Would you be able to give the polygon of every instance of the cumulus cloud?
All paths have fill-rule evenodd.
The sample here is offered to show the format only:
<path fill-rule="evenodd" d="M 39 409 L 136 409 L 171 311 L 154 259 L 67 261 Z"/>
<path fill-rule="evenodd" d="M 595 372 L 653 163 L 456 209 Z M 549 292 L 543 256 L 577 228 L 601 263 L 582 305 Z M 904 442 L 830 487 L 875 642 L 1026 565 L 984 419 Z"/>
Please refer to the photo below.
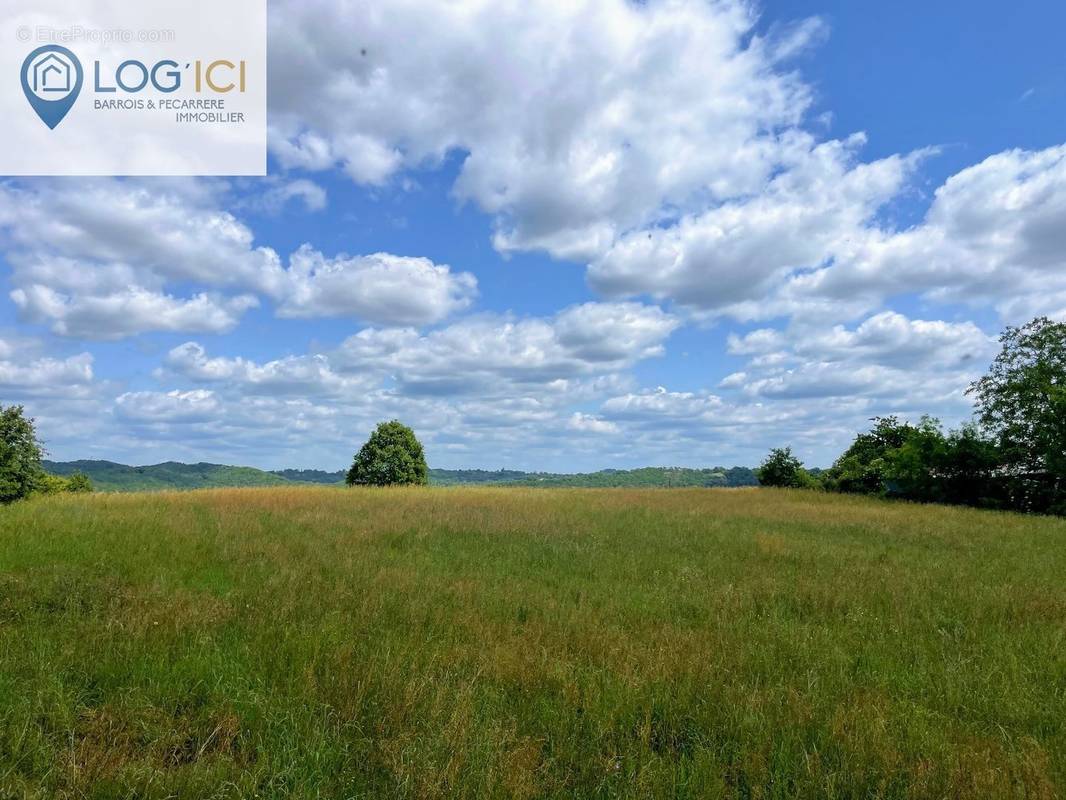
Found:
<path fill-rule="evenodd" d="M 599 434 L 613 434 L 618 433 L 620 429 L 618 425 L 614 423 L 596 416 L 579 412 L 575 412 L 570 418 L 567 423 L 567 429 L 583 433 L 588 432 Z"/>
<path fill-rule="evenodd" d="M 478 287 L 473 276 L 418 258 L 406 258 L 384 253 L 363 257 L 328 258 L 307 245 L 294 253 L 287 267 L 273 249 L 255 246 L 252 230 L 220 206 L 220 191 L 207 182 L 102 180 L 73 183 L 44 181 L 30 185 L 0 184 L 0 242 L 13 269 L 12 299 L 28 321 L 50 324 L 56 334 L 89 339 L 114 339 L 149 331 L 226 332 L 233 329 L 246 311 L 258 305 L 260 297 L 276 302 L 279 315 L 291 317 L 344 316 L 379 325 L 424 325 L 436 323 L 470 304 Z M 178 296 L 171 287 L 195 287 L 189 296 Z"/>
<path fill-rule="evenodd" d="M 1018 323 L 1042 312 L 1054 316 L 1066 316 L 1066 231 L 1060 222 L 1066 217 L 1066 144 L 1039 151 L 1013 151 L 997 154 L 952 176 L 938 189 L 922 224 L 899 232 L 871 229 L 840 247 L 831 262 L 810 273 L 793 276 L 776 294 L 775 302 L 783 309 L 859 299 L 873 307 L 900 293 L 920 293 L 932 302 L 995 307 L 1006 322 Z"/>
<path fill-rule="evenodd" d="M 283 317 L 323 317 L 346 316 L 400 326 L 412 325 L 417 326 L 440 321 L 469 306 L 477 293 L 477 280 L 469 273 L 453 274 L 448 266 L 436 264 L 426 258 L 408 258 L 382 253 L 359 257 L 339 256 L 331 260 L 306 245 L 292 255 L 288 272 L 286 290 L 279 299 L 278 314 Z"/>
<path fill-rule="evenodd" d="M 197 382 L 222 384 L 243 393 L 276 396 L 292 395 L 307 396 L 340 396 L 368 389 L 368 381 L 358 376 L 341 376 L 331 368 L 328 358 L 323 355 L 293 356 L 261 364 L 242 358 L 209 357 L 201 344 L 190 342 L 170 350 L 164 361 L 165 370 L 158 375 L 165 378 L 169 372 Z"/>
<path fill-rule="evenodd" d="M 914 320 L 894 312 L 883 312 L 867 319 L 852 331 L 839 325 L 827 330 L 798 325 L 786 331 L 759 330 L 742 337 L 730 336 L 729 352 L 752 356 L 745 370 L 726 377 L 721 384 L 722 388 L 739 390 L 745 397 L 788 399 L 837 397 L 854 399 L 869 398 L 891 408 L 924 408 L 931 413 L 946 407 L 953 418 L 966 403 L 963 394 L 970 381 L 986 368 L 996 350 L 996 342 L 972 323 Z"/>
<path fill-rule="evenodd" d="M 215 294 L 199 294 L 187 299 L 178 299 L 166 294 L 135 287 L 100 296 L 65 295 L 38 283 L 11 292 L 11 298 L 28 321 L 50 323 L 52 331 L 59 335 L 87 339 L 110 340 L 150 331 L 226 333 L 234 329 L 245 311 L 260 304 L 254 296 L 247 295 L 225 298 Z"/>
<path fill-rule="evenodd" d="M 0 390 L 7 400 L 46 395 L 61 396 L 72 393 L 79 393 L 94 383 L 93 356 L 87 352 L 66 358 L 36 357 L 26 354 L 21 347 L 0 339 Z"/>
<path fill-rule="evenodd" d="M 893 296 L 918 290 L 935 302 L 991 303 L 1008 322 L 1041 312 L 1066 313 L 1060 221 L 1065 209 L 1063 148 L 999 154 L 949 179 L 938 191 L 925 221 L 911 229 L 894 229 L 885 209 L 908 192 L 926 150 L 863 163 L 864 134 L 821 142 L 806 123 L 812 92 L 788 59 L 818 43 L 826 30 L 817 20 L 799 21 L 772 38 L 755 35 L 755 6 L 742 0 L 692 0 L 493 3 L 327 2 L 334 13 L 322 14 L 322 5 L 284 0 L 272 16 L 272 147 L 282 164 L 312 170 L 340 167 L 361 184 L 382 185 L 411 169 L 440 166 L 450 155 L 460 160 L 452 194 L 493 216 L 497 250 L 545 250 L 553 256 L 587 263 L 590 286 L 608 298 L 648 297 L 682 306 L 702 316 L 730 316 L 743 321 L 798 316 L 849 321 L 879 310 Z"/>
<path fill-rule="evenodd" d="M 336 460 L 339 448 L 349 448 L 355 431 L 364 431 L 382 418 L 396 416 L 417 427 L 433 454 L 477 464 L 482 451 L 515 460 L 530 455 L 530 448 L 548 458 L 556 457 L 563 438 L 570 448 L 594 447 L 591 442 L 621 433 L 615 423 L 590 413 L 574 412 L 574 404 L 595 402 L 633 387 L 627 370 L 642 360 L 657 357 L 679 321 L 657 307 L 633 303 L 587 304 L 567 308 L 552 317 L 517 318 L 504 315 L 478 315 L 424 334 L 409 328 L 367 328 L 327 351 L 260 362 L 240 356 L 212 356 L 203 345 L 191 341 L 170 350 L 154 375 L 166 391 L 125 393 L 115 403 L 115 417 L 141 440 L 179 447 L 213 448 L 220 439 L 249 454 L 269 440 L 269 451 L 300 453 L 291 463 L 307 463 L 307 452 L 328 452 Z"/>
<path fill-rule="evenodd" d="M 384 331 L 369 328 L 347 339 L 332 358 L 340 368 L 351 370 L 377 369 L 388 371 L 403 392 L 418 394 L 500 394 L 515 386 L 538 384 L 562 391 L 575 391 L 579 380 L 626 369 L 641 360 L 662 355 L 664 342 L 680 322 L 659 308 L 632 303 L 599 304 L 591 303 L 567 308 L 552 318 L 513 319 L 494 315 L 475 316 L 422 336 L 412 330 Z"/>
<path fill-rule="evenodd" d="M 505 397 L 510 393 L 527 391 L 560 395 L 574 401 L 588 393 L 595 395 L 618 387 L 617 374 L 640 361 L 663 354 L 663 343 L 677 326 L 679 321 L 659 308 L 631 303 L 607 304 L 589 303 L 568 308 L 551 318 L 516 319 L 488 314 L 470 318 L 423 335 L 412 329 L 364 329 L 330 352 L 284 358 L 261 364 L 243 358 L 210 357 L 203 346 L 191 341 L 169 351 L 158 377 L 177 376 L 198 383 L 217 383 L 237 392 L 256 394 L 352 395 L 377 389 L 394 391 L 398 396 L 458 396 Z"/>
<path fill-rule="evenodd" d="M 588 268 L 591 285 L 608 295 L 646 295 L 671 300 L 700 311 L 736 310 L 769 294 L 783 279 L 795 271 L 820 267 L 851 237 L 861 234 L 881 206 L 897 193 L 919 158 L 892 157 L 870 164 L 857 163 L 856 152 L 864 137 L 854 137 L 847 142 L 829 142 L 802 154 L 758 194 L 685 216 L 676 225 L 631 233 L 623 237 Z"/>
<path fill-rule="evenodd" d="M 120 395 L 115 401 L 115 411 L 118 416 L 132 422 L 149 423 L 200 423 L 209 422 L 217 418 L 222 406 L 214 392 L 208 390 L 176 391 L 165 392 L 131 392 Z"/>
<path fill-rule="evenodd" d="M 738 355 L 755 355 L 762 364 L 818 360 L 823 361 L 873 364 L 895 368 L 922 368 L 951 369 L 979 364 L 983 367 L 995 352 L 995 340 L 971 322 L 959 322 L 913 320 L 897 312 L 885 311 L 868 318 L 851 331 L 841 324 L 828 329 L 798 325 L 791 331 L 760 329 L 742 336 L 729 335 L 728 352 Z"/>
<path fill-rule="evenodd" d="M 684 0 L 640 4 L 620 0 L 562 3 L 540 0 L 518 3 L 331 2 L 328 14 L 321 5 L 288 0 L 271 7 L 272 148 L 283 165 L 308 169 L 342 168 L 357 182 L 379 186 L 404 169 L 440 163 L 449 153 L 464 153 L 454 192 L 497 218 L 496 246 L 501 250 L 544 249 L 563 258 L 588 259 L 602 252 L 619 233 L 650 224 L 699 197 L 716 201 L 758 191 L 778 167 L 783 149 L 781 133 L 797 127 L 810 103 L 810 91 L 783 61 L 822 37 L 822 26 L 814 19 L 792 26 L 773 40 L 751 35 L 757 20 L 749 2 Z"/>

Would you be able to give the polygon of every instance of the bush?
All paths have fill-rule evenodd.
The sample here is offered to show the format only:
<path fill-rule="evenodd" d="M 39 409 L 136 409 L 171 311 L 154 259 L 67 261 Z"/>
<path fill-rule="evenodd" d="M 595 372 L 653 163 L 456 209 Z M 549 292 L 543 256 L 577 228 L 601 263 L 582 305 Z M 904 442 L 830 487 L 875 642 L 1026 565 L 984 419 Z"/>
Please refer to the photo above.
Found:
<path fill-rule="evenodd" d="M 50 496 L 69 492 L 69 481 L 64 477 L 45 473 L 41 473 L 38 477 L 33 490 L 33 495 L 38 496 Z"/>
<path fill-rule="evenodd" d="M 43 474 L 41 463 L 43 456 L 43 449 L 37 437 L 33 419 L 25 417 L 23 406 L 12 406 L 5 408 L 0 405 L 0 503 L 9 503 L 29 496 L 36 488 Z"/>
<path fill-rule="evenodd" d="M 90 478 L 82 472 L 76 471 L 68 478 L 66 491 L 72 493 L 91 493 L 95 490 Z"/>
<path fill-rule="evenodd" d="M 820 481 L 805 469 L 801 461 L 792 454 L 791 448 L 785 448 L 773 449 L 764 462 L 756 471 L 760 485 L 769 487 L 788 488 L 803 488 L 807 489 L 820 488 Z"/>
<path fill-rule="evenodd" d="M 352 466 L 347 473 L 346 481 L 349 486 L 360 485 L 380 486 L 399 485 L 428 485 L 428 470 L 422 446 L 412 430 L 398 421 L 382 422 L 356 455 Z"/>

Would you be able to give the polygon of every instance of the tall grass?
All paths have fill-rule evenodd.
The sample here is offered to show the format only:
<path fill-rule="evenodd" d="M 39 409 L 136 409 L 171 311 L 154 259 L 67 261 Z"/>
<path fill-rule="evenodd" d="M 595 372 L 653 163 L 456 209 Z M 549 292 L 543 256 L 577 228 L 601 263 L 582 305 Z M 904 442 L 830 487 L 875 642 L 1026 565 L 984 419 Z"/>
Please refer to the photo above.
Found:
<path fill-rule="evenodd" d="M 1055 798 L 1066 792 L 1066 521 L 774 491 L 352 490 L 287 488 L 54 498 L 0 509 L 0 798 L 695 797 L 704 798 Z"/>

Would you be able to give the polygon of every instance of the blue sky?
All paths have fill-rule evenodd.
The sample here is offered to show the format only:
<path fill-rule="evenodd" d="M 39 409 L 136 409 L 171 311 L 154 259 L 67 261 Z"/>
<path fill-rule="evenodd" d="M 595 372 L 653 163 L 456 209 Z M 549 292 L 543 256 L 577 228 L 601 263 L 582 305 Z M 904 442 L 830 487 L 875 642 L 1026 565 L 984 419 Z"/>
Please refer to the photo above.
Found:
<path fill-rule="evenodd" d="M 376 421 L 397 416 L 417 429 L 433 466 L 573 470 L 660 465 L 756 464 L 770 446 L 791 445 L 811 464 L 826 466 L 872 415 L 930 413 L 956 425 L 970 415 L 965 386 L 988 365 L 1002 326 L 1066 312 L 1066 193 L 1064 8 L 1031 0 L 1004 7 L 992 2 L 860 4 L 843 0 L 766 0 L 753 8 L 739 2 L 428 3 L 307 4 L 271 2 L 271 175 L 265 179 L 128 180 L 26 179 L 0 181 L 0 402 L 25 404 L 57 459 L 104 458 L 132 463 L 202 460 L 269 467 L 343 468 Z"/>

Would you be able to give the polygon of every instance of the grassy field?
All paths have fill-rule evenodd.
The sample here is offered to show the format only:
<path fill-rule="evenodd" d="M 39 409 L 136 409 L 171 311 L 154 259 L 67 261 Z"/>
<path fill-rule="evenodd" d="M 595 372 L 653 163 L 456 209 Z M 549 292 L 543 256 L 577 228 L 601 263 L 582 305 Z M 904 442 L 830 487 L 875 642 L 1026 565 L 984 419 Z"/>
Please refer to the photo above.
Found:
<path fill-rule="evenodd" d="M 394 797 L 1055 798 L 1066 792 L 1066 521 L 800 493 L 747 490 L 571 491 L 507 489 L 365 490 L 280 488 L 54 498 L 0 509 L 0 798 L 390 798 Z"/>

